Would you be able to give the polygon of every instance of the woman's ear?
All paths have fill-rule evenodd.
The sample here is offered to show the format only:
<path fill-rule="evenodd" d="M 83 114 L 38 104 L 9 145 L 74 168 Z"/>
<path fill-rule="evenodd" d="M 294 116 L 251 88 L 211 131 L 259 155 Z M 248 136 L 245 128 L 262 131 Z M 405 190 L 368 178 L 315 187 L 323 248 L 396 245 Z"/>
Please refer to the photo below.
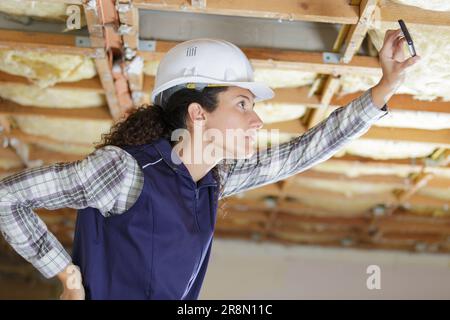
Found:
<path fill-rule="evenodd" d="M 206 117 L 205 112 L 200 104 L 193 102 L 188 106 L 188 110 L 189 120 L 193 123 L 194 121 L 205 120 L 206 120 Z"/>

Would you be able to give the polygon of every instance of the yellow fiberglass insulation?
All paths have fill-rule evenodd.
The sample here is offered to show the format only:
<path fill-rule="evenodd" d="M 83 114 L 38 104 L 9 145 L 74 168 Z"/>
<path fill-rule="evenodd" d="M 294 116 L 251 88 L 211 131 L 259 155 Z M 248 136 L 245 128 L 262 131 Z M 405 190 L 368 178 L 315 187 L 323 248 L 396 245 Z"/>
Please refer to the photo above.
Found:
<path fill-rule="evenodd" d="M 307 72 L 292 70 L 270 69 L 266 69 L 256 68 L 254 71 L 254 75 L 255 81 L 266 83 L 268 85 L 273 88 L 292 87 L 298 87 L 303 86 L 310 85 L 315 81 L 316 73 L 311 72 Z"/>
<path fill-rule="evenodd" d="M 57 152 L 73 154 L 80 155 L 87 155 L 90 153 L 94 151 L 94 146 L 91 147 L 87 145 L 86 146 L 73 144 L 69 143 L 50 143 L 36 142 L 33 144 L 48 150 Z"/>
<path fill-rule="evenodd" d="M 296 87 L 310 85 L 314 82 L 317 74 L 313 72 L 309 72 L 292 70 L 285 70 L 265 68 L 254 68 L 254 79 L 259 82 L 263 82 L 267 84 L 273 88 L 292 87 Z M 155 76 L 157 72 L 159 61 L 144 61 L 144 73 L 151 76 Z"/>
<path fill-rule="evenodd" d="M 77 143 L 86 143 L 88 144 L 100 141 L 102 133 L 108 133 L 113 121 L 85 120 L 72 120 L 56 118 L 50 118 L 43 116 L 32 116 L 24 115 L 22 116 L 14 116 L 13 118 L 15 122 L 22 131 L 29 134 L 48 137 L 56 140 Z"/>
<path fill-rule="evenodd" d="M 382 127 L 405 128 L 412 128 L 428 130 L 433 130 L 450 129 L 450 114 L 442 112 L 427 112 L 426 110 L 422 111 L 412 111 L 392 109 L 383 117 L 375 122 L 374 125 Z M 329 110 L 327 114 L 329 116 L 333 110 Z"/>
<path fill-rule="evenodd" d="M 446 0 L 390 0 L 390 1 L 398 4 L 418 7 L 422 9 L 436 11 L 450 11 L 450 1 Z M 388 1 L 382 0 L 381 3 L 382 4 Z"/>
<path fill-rule="evenodd" d="M 401 159 L 425 157 L 431 154 L 436 149 L 440 147 L 450 147 L 450 145 L 445 145 L 426 143 L 403 141 L 380 140 L 366 139 L 358 139 L 349 142 L 343 149 L 346 153 L 358 156 L 367 157 L 378 160 L 393 159 Z"/>
<path fill-rule="evenodd" d="M 56 21 L 64 22 L 67 18 L 66 10 L 69 5 L 61 2 L 59 3 L 55 1 L 47 2 L 42 1 L 22 0 L 2 0 L 0 3 L 0 12 L 2 12 L 14 16 L 26 16 L 37 19 L 41 20 Z M 81 19 L 84 19 L 82 7 L 78 6 L 80 9 Z"/>
<path fill-rule="evenodd" d="M 46 87 L 51 86 L 58 82 L 71 82 L 94 77 L 96 74 L 95 64 L 91 58 L 85 57 L 79 55 L 61 54 L 47 53 L 34 51 L 0 50 L 0 70 L 14 75 L 23 76 L 29 79 L 40 87 Z"/>
<path fill-rule="evenodd" d="M 301 117 L 306 111 L 306 107 L 302 105 L 294 105 L 277 103 L 273 103 L 269 102 L 265 102 L 259 103 L 255 105 L 255 111 L 264 123 L 271 123 L 296 119 Z"/>
<path fill-rule="evenodd" d="M 445 101 L 450 101 L 450 66 L 450 27 L 418 25 L 412 24 L 407 26 L 413 39 L 417 53 L 421 56 L 422 60 L 416 65 L 410 68 L 404 83 L 396 92 L 400 94 L 409 94 L 413 95 L 415 99 L 431 101 L 441 97 Z M 359 91 L 363 91 L 371 87 L 377 83 L 379 78 L 375 76 L 367 76 L 363 77 L 351 75 L 346 75 L 341 78 L 342 89 L 340 93 L 349 93 Z M 375 20 L 372 24 L 369 34 L 369 38 L 377 49 L 380 50 L 382 46 L 385 34 L 388 29 L 398 28 L 390 23 L 386 23 Z M 405 45 L 404 49 L 407 57 L 411 56 L 410 55 Z"/>
<path fill-rule="evenodd" d="M 314 166 L 314 170 L 322 172 L 336 173 L 343 174 L 349 177 L 355 177 L 367 175 L 392 175 L 400 177 L 408 177 L 409 174 L 414 173 L 419 173 L 422 168 L 418 165 L 412 168 L 410 165 L 387 165 L 384 163 L 372 163 L 353 161 L 340 161 L 338 157 L 332 160 L 324 162 Z M 429 167 L 427 171 L 444 178 L 450 178 L 450 169 L 441 167 Z"/>
<path fill-rule="evenodd" d="M 102 94 L 86 90 L 63 89 L 47 88 L 39 88 L 38 86 L 19 84 L 6 83 L 0 85 L 0 98 L 7 99 L 22 105 L 27 106 L 55 108 L 77 108 L 98 107 L 103 106 L 106 104 L 104 95 Z"/>

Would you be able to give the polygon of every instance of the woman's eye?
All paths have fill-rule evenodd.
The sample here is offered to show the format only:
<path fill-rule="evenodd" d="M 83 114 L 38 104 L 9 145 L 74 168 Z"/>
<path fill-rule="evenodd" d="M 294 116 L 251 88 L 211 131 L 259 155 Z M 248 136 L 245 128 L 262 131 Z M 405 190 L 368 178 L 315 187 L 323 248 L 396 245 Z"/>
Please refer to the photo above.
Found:
<path fill-rule="evenodd" d="M 240 103 L 238 104 L 241 108 L 245 110 L 245 102 L 244 101 L 240 101 L 242 102 L 238 102 Z"/>

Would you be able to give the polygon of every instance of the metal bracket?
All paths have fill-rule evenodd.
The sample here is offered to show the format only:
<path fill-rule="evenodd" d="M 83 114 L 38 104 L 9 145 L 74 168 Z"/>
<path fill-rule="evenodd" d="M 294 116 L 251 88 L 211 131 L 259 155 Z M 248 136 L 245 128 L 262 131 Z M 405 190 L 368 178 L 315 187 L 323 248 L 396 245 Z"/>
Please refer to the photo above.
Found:
<path fill-rule="evenodd" d="M 154 40 L 139 40 L 138 45 L 138 50 L 143 51 L 149 51 L 154 52 L 156 49 L 156 41 Z"/>
<path fill-rule="evenodd" d="M 324 52 L 323 55 L 323 62 L 326 63 L 332 63 L 336 64 L 340 62 L 341 56 L 340 54 L 336 53 L 328 52 Z"/>
<path fill-rule="evenodd" d="M 91 47 L 91 43 L 89 37 L 83 36 L 76 36 L 75 39 L 75 46 L 78 47 Z"/>

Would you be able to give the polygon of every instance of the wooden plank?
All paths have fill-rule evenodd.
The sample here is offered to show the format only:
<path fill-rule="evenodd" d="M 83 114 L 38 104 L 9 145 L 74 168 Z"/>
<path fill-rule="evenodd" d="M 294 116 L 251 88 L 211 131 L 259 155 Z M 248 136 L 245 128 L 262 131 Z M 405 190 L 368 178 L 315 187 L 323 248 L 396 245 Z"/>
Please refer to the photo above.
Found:
<path fill-rule="evenodd" d="M 398 128 L 382 127 L 372 126 L 367 133 L 360 138 L 383 140 L 404 141 L 423 142 L 441 144 L 445 144 L 450 145 L 450 129 L 434 130 L 429 130 L 406 128 Z"/>
<path fill-rule="evenodd" d="M 123 113 L 116 95 L 116 90 L 112 73 L 111 68 L 107 59 L 105 58 L 100 58 L 95 60 L 96 67 L 103 87 L 105 91 L 105 95 L 112 118 L 116 120 L 120 118 Z"/>
<path fill-rule="evenodd" d="M 315 72 L 325 74 L 341 75 L 342 74 L 352 74 L 381 76 L 382 72 L 379 63 L 378 58 L 365 56 L 355 56 L 350 63 L 346 64 L 342 63 L 328 63 L 324 62 L 324 57 L 322 52 L 312 52 L 293 50 L 287 50 L 267 48 L 255 48 L 247 47 L 241 49 L 251 61 L 254 68 L 286 69 Z M 169 41 L 156 40 L 155 52 L 147 51 L 139 51 L 138 54 L 148 61 L 155 60 L 159 60 L 167 51 L 179 42 Z"/>
<path fill-rule="evenodd" d="M 413 96 L 404 94 L 396 94 L 390 99 L 388 103 L 388 107 L 393 110 L 423 111 L 432 112 L 450 113 L 450 101 L 446 102 L 441 99 L 437 99 L 434 101 L 423 101 L 414 99 Z M 345 105 L 349 103 L 363 94 L 365 92 L 357 92 L 355 93 L 342 95 L 337 97 L 333 98 L 330 104 L 334 107 L 337 107 Z"/>
<path fill-rule="evenodd" d="M 368 175 L 356 177 L 349 177 L 345 175 L 337 173 L 328 172 L 326 173 L 314 170 L 308 170 L 298 174 L 288 179 L 298 180 L 296 179 L 306 179 L 331 181 L 340 182 L 362 183 L 379 184 L 389 184 L 408 185 L 412 183 L 409 178 L 405 178 L 393 175 Z M 450 188 L 450 178 L 440 177 L 435 176 L 432 180 L 428 182 L 428 186 L 435 188 Z"/>
<path fill-rule="evenodd" d="M 356 24 L 358 16 L 357 7 L 349 5 L 348 0 L 310 0 L 298 1 L 284 0 L 270 1 L 248 0 L 230 0 L 226 1 L 216 0 L 208 0 L 206 7 L 193 6 L 183 0 L 133 0 L 135 6 L 141 9 L 183 12 L 194 12 L 210 14 L 234 16 L 251 17 L 275 19 L 279 19 L 291 21 L 308 21 L 330 23 Z"/>
<path fill-rule="evenodd" d="M 0 33 L 0 49 L 21 50 L 57 53 L 81 55 L 89 57 L 96 57 L 103 56 L 103 53 L 95 48 L 87 47 L 76 47 L 76 36 L 68 34 L 47 33 L 39 32 L 31 32 L 7 30 L 2 29 Z"/>
<path fill-rule="evenodd" d="M 13 102 L 4 100 L 5 101 L 0 101 L 0 115 L 36 115 L 48 117 L 83 120 L 96 120 L 103 121 L 107 120 L 111 121 L 113 120 L 109 112 L 107 107 L 99 107 L 71 109 L 42 108 L 40 107 L 24 106 L 17 104 Z"/>
<path fill-rule="evenodd" d="M 430 25 L 443 27 L 450 28 L 450 12 L 446 12 L 425 10 L 414 6 L 407 6 L 398 4 L 391 2 L 382 2 L 380 7 L 380 11 L 377 18 L 384 22 L 391 22 L 393 26 L 394 24 L 396 29 L 398 28 L 398 20 L 400 16 L 408 25 Z"/>
<path fill-rule="evenodd" d="M 353 57 L 358 51 L 368 31 L 370 25 L 373 19 L 373 15 L 377 6 L 378 0 L 362 0 L 359 6 L 359 18 L 357 23 L 352 25 L 350 29 L 343 47 L 343 53 L 341 58 L 344 63 L 347 63 L 351 61 Z"/>
<path fill-rule="evenodd" d="M 331 75 L 327 77 L 323 91 L 320 101 L 320 106 L 312 111 L 308 121 L 307 128 L 309 129 L 313 127 L 319 123 L 326 118 L 327 110 L 328 112 L 330 102 L 339 89 L 340 81 L 339 77 L 333 76 Z"/>

